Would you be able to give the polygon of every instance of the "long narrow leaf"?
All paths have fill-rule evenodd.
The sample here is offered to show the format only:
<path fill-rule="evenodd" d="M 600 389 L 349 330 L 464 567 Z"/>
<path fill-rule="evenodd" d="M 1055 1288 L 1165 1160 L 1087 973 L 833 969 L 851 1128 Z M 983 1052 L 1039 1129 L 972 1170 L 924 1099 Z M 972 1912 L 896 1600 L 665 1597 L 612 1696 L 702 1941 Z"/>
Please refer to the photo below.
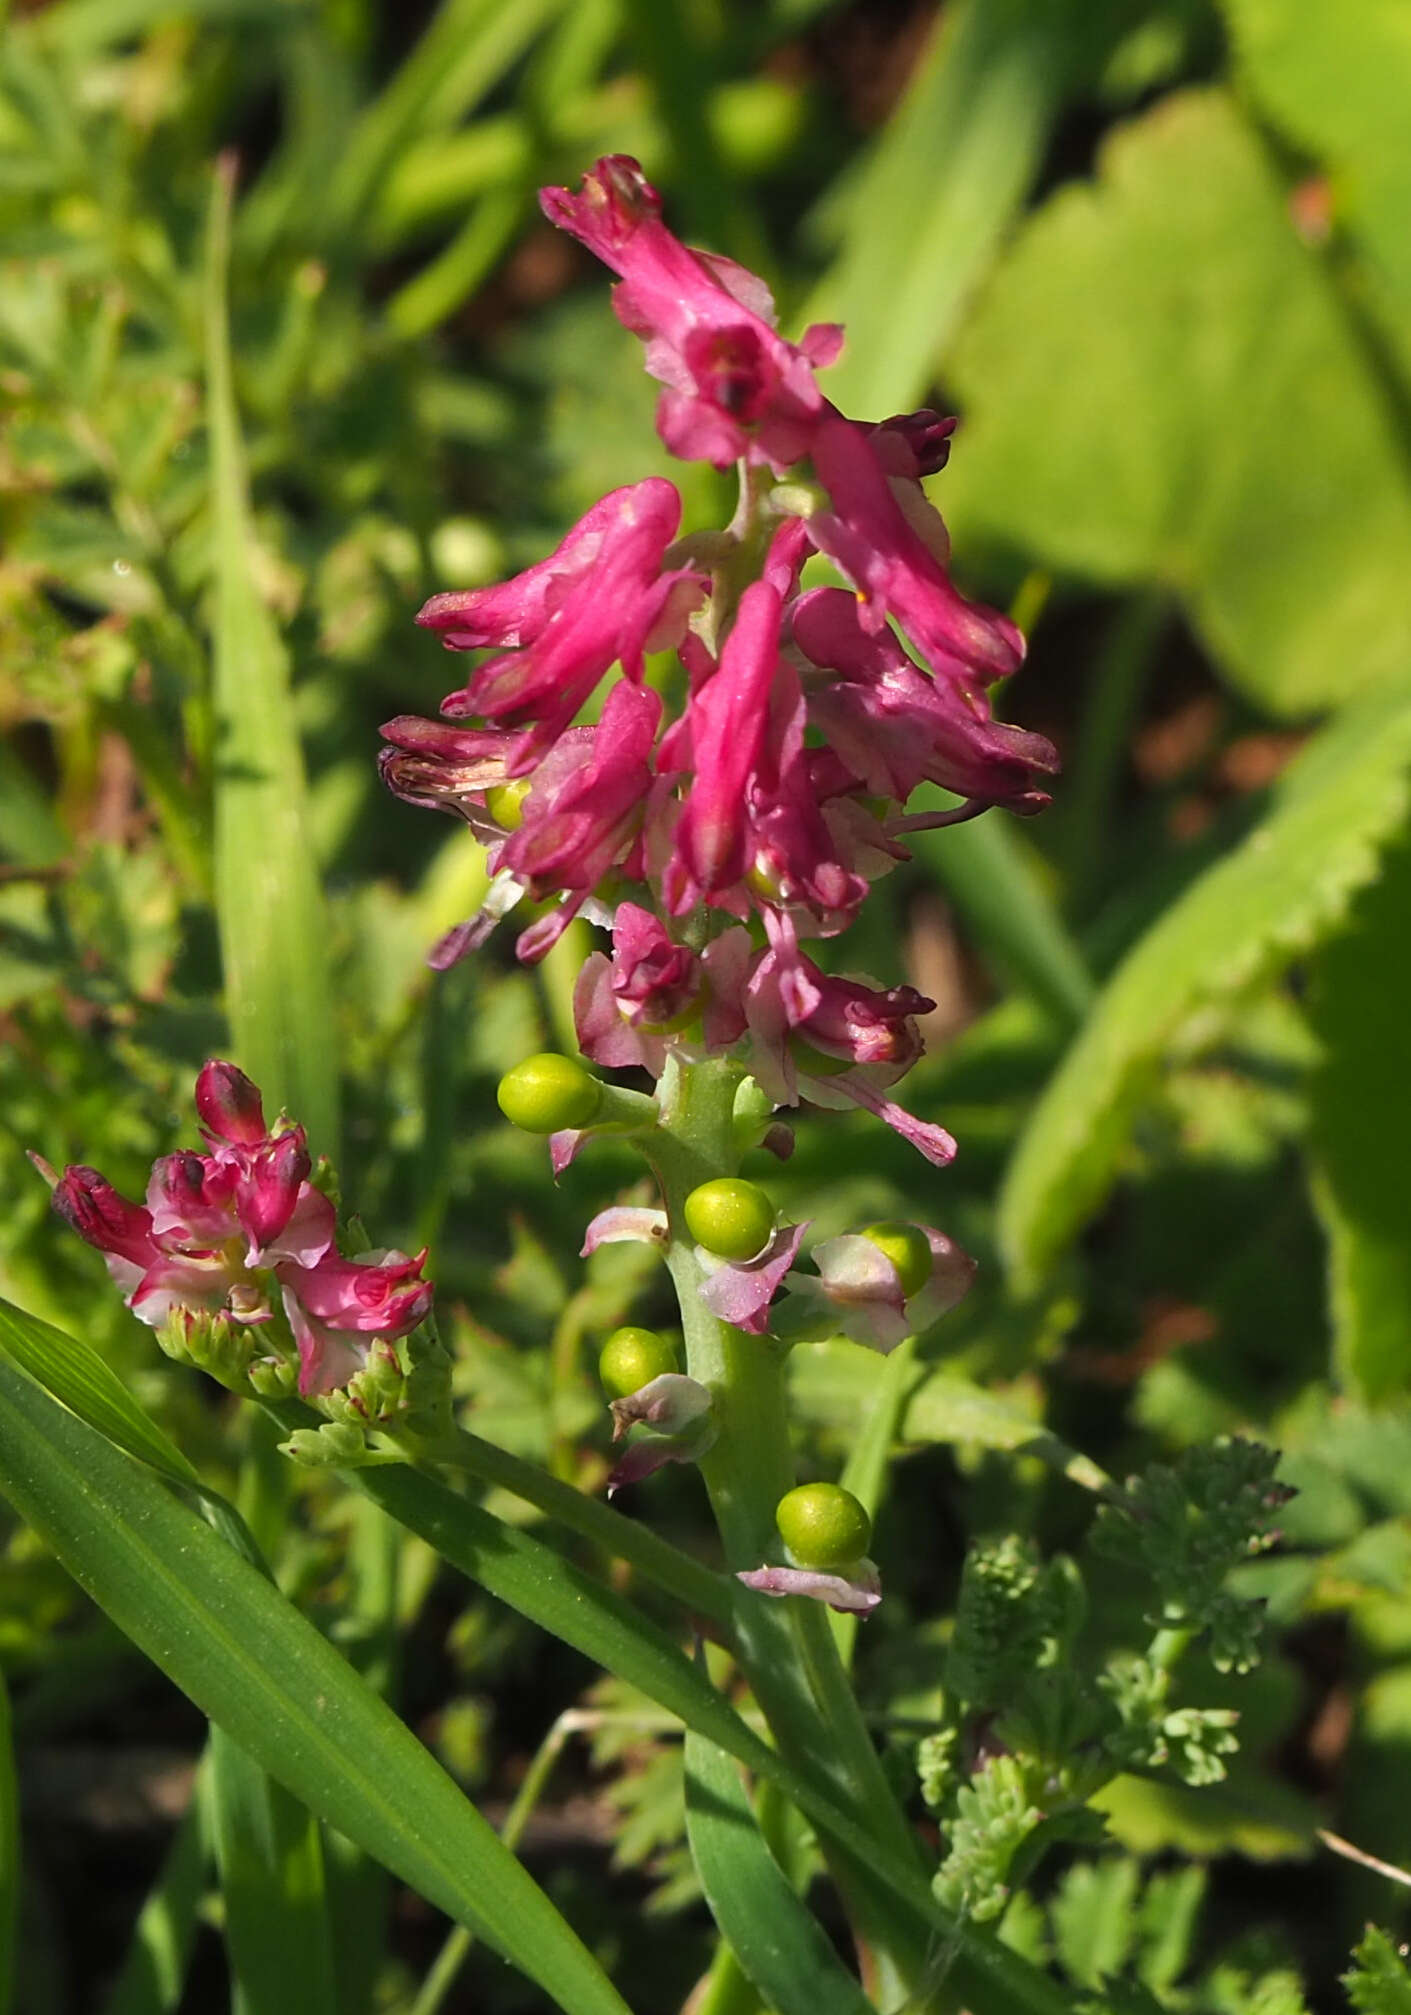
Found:
<path fill-rule="evenodd" d="M 217 1726 L 211 1736 L 210 1804 L 211 1826 L 225 1908 L 227 1945 L 240 1992 L 240 2015 L 281 2015 L 292 2007 L 307 2015 L 336 2015 L 337 2005 L 321 1837 L 314 1816 Z"/>
<path fill-rule="evenodd" d="M 152 1477 L 0 1358 L 0 1484 L 12 1502 L 101 1606 L 212 1719 L 302 1801 L 382 1860 L 408 1883 L 520 1966 L 567 2015 L 624 2015 L 624 2004 L 564 1920 L 428 1753 L 326 1641 L 266 1580 Z"/>
<path fill-rule="evenodd" d="M 817 1922 L 794 1891 L 763 1840 L 734 1763 L 704 1737 L 688 1733 L 685 1746 L 687 1828 L 692 1854 L 715 1922 L 767 2005 L 779 2015 L 873 2015 L 871 2003 L 843 1966 Z"/>
<path fill-rule="evenodd" d="M 307 825 L 305 778 L 286 654 L 251 572 L 253 533 L 233 379 L 226 295 L 231 192 L 229 174 L 220 172 L 211 209 L 206 287 L 206 363 L 212 474 L 216 595 L 214 690 L 216 725 L 215 848 L 217 908 L 227 1009 L 237 1054 L 275 1107 L 283 1105 L 306 1126 L 315 1149 L 338 1158 L 338 1094 L 336 1020 L 327 964 L 328 928 Z"/>
<path fill-rule="evenodd" d="M 197 1485 L 197 1474 L 180 1451 L 144 1411 L 109 1365 L 89 1345 L 0 1299 L 0 1354 L 6 1354 L 41 1386 L 109 1440 L 177 1484 Z"/>

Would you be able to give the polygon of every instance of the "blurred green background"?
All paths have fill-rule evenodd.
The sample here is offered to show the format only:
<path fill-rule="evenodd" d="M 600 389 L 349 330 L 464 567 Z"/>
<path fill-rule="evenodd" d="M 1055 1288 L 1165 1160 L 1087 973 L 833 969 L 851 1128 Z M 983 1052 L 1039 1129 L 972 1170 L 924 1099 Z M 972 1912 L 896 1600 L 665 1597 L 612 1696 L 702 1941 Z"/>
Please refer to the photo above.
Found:
<path fill-rule="evenodd" d="M 633 1170 L 602 1147 L 551 1189 L 540 1148 L 498 1124 L 494 1080 L 529 1050 L 569 1042 L 580 926 L 537 973 L 496 950 L 434 979 L 424 949 L 478 900 L 484 865 L 470 836 L 385 798 L 373 768 L 380 719 L 433 709 L 455 676 L 410 618 L 428 592 L 482 584 L 541 556 L 603 489 L 666 468 L 638 346 L 612 319 L 605 276 L 539 219 L 533 193 L 618 150 L 639 155 L 678 231 L 761 270 L 793 335 L 812 317 L 849 326 L 827 393 L 861 418 L 935 402 L 963 417 L 950 467 L 933 483 L 964 588 L 1017 613 L 1032 649 L 1001 710 L 1054 736 L 1065 762 L 1052 813 L 921 836 L 915 863 L 881 885 L 846 962 L 935 995 L 933 1048 L 907 1095 L 961 1140 L 955 1170 L 937 1176 L 868 1121 L 805 1121 L 779 1197 L 824 1230 L 901 1213 L 945 1224 L 982 1258 L 982 1287 L 925 1347 L 877 1549 L 890 1594 L 860 1662 L 871 1706 L 924 1716 L 966 1541 L 1013 1526 L 1063 1545 L 1088 1516 L 1082 1492 L 1018 1446 L 1044 1421 L 1114 1471 L 1234 1428 L 1276 1440 L 1299 1487 L 1281 1554 L 1251 1570 L 1283 1648 L 1241 1692 L 1245 1748 L 1227 1785 L 1197 1795 L 1122 1779 L 1111 1822 L 1129 1854 L 1211 1862 L 1210 1903 L 1177 2005 L 1224 2010 L 1341 2006 L 1334 1979 L 1364 1915 L 1395 1923 L 1400 1891 L 1317 1848 L 1320 1823 L 1393 1860 L 1411 1858 L 1411 1016 L 1411 11 L 1402 0 L 853 0 L 457 0 L 393 7 L 366 0 L 65 0 L 8 9 L 0 66 L 0 1293 L 98 1342 L 215 1477 L 232 1471 L 250 1433 L 201 1382 L 160 1360 L 89 1254 L 55 1225 L 22 1150 L 96 1164 L 130 1194 L 189 1127 L 189 1084 L 205 1055 L 233 1051 L 331 1152 L 377 1243 L 431 1244 L 462 1397 L 479 1430 L 596 1488 L 607 1437 L 590 1365 L 605 1328 L 665 1314 L 659 1281 L 628 1247 L 577 1262 L 582 1222 Z M 199 1726 L 20 1530 L 0 1555 L 0 1658 L 12 1684 L 31 1834 L 20 2010 L 100 2008 L 166 1835 L 158 1784 L 198 1746 Z M 322 1479 L 301 1484 L 280 1574 L 347 1643 L 401 1641 L 401 1706 L 477 1796 L 502 1805 L 551 1718 L 593 1675 L 405 1548 L 392 1596 L 347 1536 L 345 1503 Z M 680 1836 L 677 1753 L 618 1729 L 571 1764 L 530 1861 L 646 2008 L 679 2006 L 708 1949 Z M 835 1467 L 868 1391 L 856 1351 L 818 1345 L 794 1360 L 805 1464 Z M 428 1914 L 403 1898 L 366 1991 L 389 2009 L 436 1945 Z M 636 1508 L 689 1540 L 702 1524 L 692 1478 L 663 1478 Z M 474 1961 L 447 2007 L 518 2010 L 529 1990 Z M 696 523 L 717 521 L 729 498 L 712 471 L 672 467 Z M 207 1941 L 182 2008 L 220 2006 L 219 1957 Z"/>

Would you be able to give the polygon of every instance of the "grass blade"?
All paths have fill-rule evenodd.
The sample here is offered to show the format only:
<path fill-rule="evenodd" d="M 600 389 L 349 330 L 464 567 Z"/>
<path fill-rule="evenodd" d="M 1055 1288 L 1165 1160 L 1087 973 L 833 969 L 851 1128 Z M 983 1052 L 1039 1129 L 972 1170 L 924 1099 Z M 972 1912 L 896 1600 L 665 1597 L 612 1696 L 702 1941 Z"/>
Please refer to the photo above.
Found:
<path fill-rule="evenodd" d="M 105 1360 L 87 1344 L 0 1299 L 0 1350 L 65 1406 L 117 1446 L 179 1485 L 198 1485 L 198 1475 L 179 1450 L 143 1410 Z"/>
<path fill-rule="evenodd" d="M 293 707 L 287 658 L 270 613 L 257 592 L 250 564 L 253 535 L 233 378 L 226 294 L 231 200 L 230 170 L 223 167 L 216 180 L 210 215 L 205 313 L 207 391 L 211 445 L 216 601 L 213 672 L 216 726 L 215 873 L 220 941 L 229 1020 L 236 1054 L 275 1108 L 282 1105 L 307 1127 L 313 1149 L 338 1159 L 337 1025 L 326 959 L 328 928 L 308 831 L 303 760 Z"/>
<path fill-rule="evenodd" d="M 1035 175 L 1068 75 L 1067 44 L 1076 31 L 1072 8 L 1006 0 L 960 0 L 945 9 L 931 45 L 849 201 L 847 234 L 840 254 L 809 304 L 805 320 L 841 320 L 847 324 L 847 350 L 828 376 L 828 395 L 844 409 L 877 417 L 918 405 L 945 344 Z"/>
<path fill-rule="evenodd" d="M 685 1746 L 687 1828 L 692 1853 L 712 1915 L 744 1971 L 776 2015 L 873 2015 L 872 2006 L 856 1980 L 845 1970 L 819 1925 L 794 1891 L 764 1841 L 734 1763 L 701 1735 L 687 1734 Z"/>
<path fill-rule="evenodd" d="M 239 2015 L 283 2015 L 292 2007 L 304 2015 L 337 2015 L 332 1942 L 327 1909 L 322 1843 L 316 1819 L 218 1727 L 212 1727 L 210 1753 L 209 1804 L 212 1834 L 225 1908 L 227 1944 L 239 1991 Z"/>
<path fill-rule="evenodd" d="M 264 1578 L 149 1474 L 62 1408 L 6 1360 L 0 1360 L 0 1480 L 10 1500 L 99 1604 L 228 1735 L 310 1807 L 392 1868 L 404 1880 L 519 1966 L 566 2015 L 625 2015 L 625 2005 L 564 1920 L 430 1755 L 324 1639 Z"/>

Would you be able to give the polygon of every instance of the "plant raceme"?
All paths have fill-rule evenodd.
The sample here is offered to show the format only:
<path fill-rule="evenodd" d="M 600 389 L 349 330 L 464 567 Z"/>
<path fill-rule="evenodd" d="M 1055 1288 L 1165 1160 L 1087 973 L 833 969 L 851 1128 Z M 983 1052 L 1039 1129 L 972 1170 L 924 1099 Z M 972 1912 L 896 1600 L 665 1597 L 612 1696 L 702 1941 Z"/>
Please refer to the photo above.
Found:
<path fill-rule="evenodd" d="M 802 942 L 837 935 L 856 917 L 873 881 L 907 857 L 906 833 L 999 806 L 1036 812 L 1057 759 L 1046 739 L 993 719 L 987 689 L 1021 663 L 1024 641 L 1010 621 L 964 598 L 948 578 L 946 529 L 921 486 L 947 459 L 953 422 L 923 411 L 873 425 L 843 417 L 822 394 L 814 373 L 839 353 L 841 330 L 816 326 L 796 346 L 778 334 L 764 284 L 728 260 L 686 249 L 661 223 L 659 198 L 630 159 L 601 160 L 578 192 L 543 191 L 544 211 L 620 275 L 613 302 L 621 322 L 645 340 L 647 370 L 662 382 L 658 429 L 674 455 L 741 470 L 740 506 L 728 528 L 681 536 L 676 488 L 656 476 L 604 496 L 544 561 L 498 587 L 434 596 L 417 618 L 456 651 L 489 650 L 433 721 L 407 715 L 386 723 L 382 775 L 401 798 L 461 815 L 488 846 L 495 879 L 482 911 L 438 944 L 431 962 L 444 967 L 478 945 L 523 896 L 548 906 L 517 938 L 521 959 L 540 959 L 578 913 L 611 927 L 613 948 L 586 961 L 574 1001 L 580 1048 L 596 1064 L 661 1073 L 668 1055 L 739 1057 L 775 1103 L 870 1107 L 939 1166 L 955 1152 L 949 1134 L 906 1113 L 885 1095 L 922 1052 L 915 1017 L 932 1005 L 914 990 L 821 971 Z M 906 815 L 907 797 L 925 780 L 959 794 L 954 810 Z M 682 704 L 669 707 L 646 660 L 672 652 Z M 852 586 L 801 587 L 809 555 L 823 554 Z M 596 723 L 577 717 L 608 679 Z"/>
<path fill-rule="evenodd" d="M 326 1169 L 314 1171 L 304 1130 L 282 1117 L 269 1129 L 259 1089 L 229 1062 L 210 1061 L 197 1078 L 194 1100 L 208 1151 L 181 1150 L 155 1162 L 142 1205 L 128 1200 L 94 1168 L 71 1164 L 53 1184 L 52 1206 L 81 1237 L 103 1254 L 110 1274 L 138 1318 L 154 1328 L 168 1353 L 198 1364 L 228 1385 L 270 1397 L 296 1389 L 302 1398 L 318 1401 L 336 1393 L 350 1397 L 355 1415 L 381 1423 L 389 1379 L 402 1398 L 406 1371 L 395 1347 L 429 1316 L 434 1285 L 423 1277 L 425 1251 L 413 1257 L 392 1249 L 343 1253 L 336 1242 L 337 1214 Z"/>
<path fill-rule="evenodd" d="M 632 1134 L 661 1178 L 665 1209 L 612 1208 L 593 1220 L 584 1247 L 636 1237 L 663 1250 L 682 1294 L 687 1368 L 647 1370 L 652 1353 L 614 1351 L 609 1382 L 617 1440 L 635 1429 L 609 1484 L 614 1489 L 668 1462 L 700 1461 L 709 1480 L 731 1471 L 731 1375 L 709 1330 L 761 1339 L 845 1333 L 885 1353 L 952 1307 L 968 1287 L 972 1263 L 940 1230 L 887 1224 L 823 1243 L 811 1273 L 797 1268 L 806 1225 L 779 1224 L 766 1191 L 734 1173 L 744 1147 L 791 1148 L 778 1107 L 867 1107 L 939 1167 L 956 1152 L 950 1133 L 896 1104 L 889 1092 L 923 1053 L 917 1017 L 934 1005 L 912 988 L 822 968 L 804 945 L 845 932 L 877 879 L 907 857 L 907 834 L 1002 806 L 1026 814 L 1043 808 L 1057 757 L 1046 739 L 994 719 L 988 692 L 1021 663 L 1024 639 L 1007 618 L 964 597 L 949 579 L 947 532 L 922 483 L 946 464 L 955 422 L 924 410 L 873 424 L 843 416 L 821 391 L 816 373 L 839 355 L 843 331 L 823 325 L 787 342 L 762 281 L 725 258 L 688 249 L 663 224 L 659 198 L 630 158 L 606 157 L 574 191 L 542 191 L 543 210 L 618 275 L 613 304 L 661 386 L 657 430 L 674 456 L 739 469 L 739 505 L 728 527 L 682 534 L 678 491 L 657 476 L 615 491 L 594 505 L 548 558 L 500 586 L 433 596 L 417 618 L 455 652 L 484 652 L 434 720 L 405 715 L 385 724 L 382 776 L 400 798 L 461 816 L 488 848 L 492 880 L 484 906 L 431 952 L 441 968 L 476 948 L 523 898 L 541 907 L 516 940 L 521 960 L 539 960 L 580 914 L 612 933 L 583 963 L 573 995 L 579 1049 L 591 1065 L 647 1072 L 659 1089 L 651 1102 L 603 1082 L 570 1057 L 530 1057 L 501 1082 L 500 1106 L 517 1125 L 550 1135 L 556 1172 L 600 1129 Z M 764 1594 L 801 1593 L 865 1612 L 877 1602 L 877 1574 L 860 1547 L 826 1573 L 783 1549 L 770 1504 L 731 1564 Z M 908 798 L 924 782 L 955 794 L 952 809 L 908 814 Z M 809 558 L 823 558 L 850 585 L 802 585 Z M 643 1378 L 624 1390 L 623 1371 L 640 1358 Z"/>

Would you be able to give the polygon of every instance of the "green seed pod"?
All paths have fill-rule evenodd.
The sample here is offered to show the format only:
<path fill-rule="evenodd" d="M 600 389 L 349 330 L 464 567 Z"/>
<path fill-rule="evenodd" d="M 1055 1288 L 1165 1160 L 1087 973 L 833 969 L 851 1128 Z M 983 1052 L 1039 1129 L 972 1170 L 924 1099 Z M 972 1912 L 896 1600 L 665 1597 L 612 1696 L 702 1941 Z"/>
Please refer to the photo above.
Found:
<path fill-rule="evenodd" d="M 599 1359 L 599 1373 L 602 1384 L 610 1399 L 626 1399 L 660 1375 L 677 1371 L 676 1353 L 668 1340 L 654 1330 L 630 1325 L 616 1329 L 604 1343 Z"/>
<path fill-rule="evenodd" d="M 756 1184 L 740 1178 L 716 1178 L 697 1187 L 687 1196 L 684 1208 L 687 1227 L 693 1239 L 709 1253 L 727 1260 L 741 1261 L 753 1258 L 767 1243 L 775 1227 L 775 1211 L 766 1193 Z"/>
<path fill-rule="evenodd" d="M 902 1221 L 883 1221 L 865 1227 L 862 1233 L 896 1268 L 904 1294 L 908 1299 L 925 1287 L 931 1276 L 934 1261 L 930 1244 L 920 1226 Z"/>
<path fill-rule="evenodd" d="M 850 1492 L 836 1484 L 821 1482 L 796 1486 L 781 1499 L 776 1509 L 776 1523 L 792 1559 L 798 1566 L 823 1569 L 849 1565 L 865 1556 L 871 1537 L 871 1521 L 862 1503 Z"/>
<path fill-rule="evenodd" d="M 554 1053 L 541 1053 L 525 1060 L 502 1078 L 497 1089 L 497 1101 L 506 1118 L 526 1132 L 545 1135 L 584 1126 L 594 1118 L 602 1102 L 603 1086 L 580 1062 Z"/>

